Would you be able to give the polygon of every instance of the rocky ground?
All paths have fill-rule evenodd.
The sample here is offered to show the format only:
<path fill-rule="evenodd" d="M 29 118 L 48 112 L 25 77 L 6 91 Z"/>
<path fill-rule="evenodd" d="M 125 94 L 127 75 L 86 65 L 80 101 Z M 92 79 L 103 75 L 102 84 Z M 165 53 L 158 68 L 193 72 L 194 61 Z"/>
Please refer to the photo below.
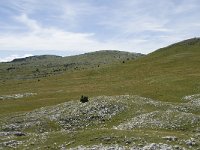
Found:
<path fill-rule="evenodd" d="M 161 149 L 164 150 L 170 150 L 175 149 L 179 150 L 190 149 L 199 149 L 200 145 L 200 94 L 196 95 L 186 96 L 182 99 L 183 103 L 171 103 L 158 101 L 138 96 L 127 95 L 115 96 L 100 96 L 89 99 L 89 102 L 83 103 L 79 101 L 70 101 L 55 106 L 45 107 L 26 113 L 17 114 L 0 118 L 0 149 L 8 149 L 12 148 L 25 149 L 76 149 L 114 149 L 153 150 Z"/>
<path fill-rule="evenodd" d="M 128 150 L 126 149 L 135 150 L 161 150 L 159 149 L 166 150 L 176 149 L 179 150 L 184 150 L 184 148 L 180 148 L 182 147 L 175 145 L 176 146 L 172 146 L 167 144 L 160 143 L 158 144 L 154 143 L 149 144 L 144 146 L 132 146 L 134 147 L 122 146 L 116 145 L 106 146 L 101 144 L 99 145 L 94 145 L 90 147 L 79 146 L 75 148 L 70 148 L 70 150 L 94 150 L 98 149 L 105 150 Z"/>
<path fill-rule="evenodd" d="M 0 100 L 13 100 L 21 98 L 33 96 L 38 94 L 36 93 L 21 93 L 19 94 L 5 95 L 1 95 L 0 98 Z"/>

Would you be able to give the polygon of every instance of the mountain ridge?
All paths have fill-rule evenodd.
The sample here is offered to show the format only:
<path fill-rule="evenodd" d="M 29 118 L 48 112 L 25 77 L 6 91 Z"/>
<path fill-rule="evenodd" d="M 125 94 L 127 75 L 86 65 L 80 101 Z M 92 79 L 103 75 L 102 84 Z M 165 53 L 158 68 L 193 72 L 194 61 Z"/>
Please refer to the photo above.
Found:
<path fill-rule="evenodd" d="M 10 62 L 4 63 L 0 63 L 0 74 L 4 74 L 1 76 L 4 78 L 16 79 L 14 78 L 28 79 L 35 78 L 44 77 L 52 75 L 61 74 L 67 71 L 72 71 L 96 68 L 102 67 L 114 64 L 123 63 L 123 62 L 132 60 L 144 56 L 143 54 L 112 50 L 102 50 L 104 51 L 99 51 L 82 54 L 78 55 L 62 57 L 63 56 L 51 55 L 44 55 L 32 56 L 24 58 L 16 59 Z M 15 75 L 17 74 L 18 76 Z"/>
<path fill-rule="evenodd" d="M 120 52 L 122 54 L 132 55 L 139 56 L 145 55 L 144 54 L 132 52 L 129 52 L 117 50 L 97 50 L 99 51 L 89 52 L 88 52 L 81 54 L 67 56 L 51 55 L 47 54 L 43 55 L 37 55 L 21 58 L 17 58 L 9 62 L 6 63 L 18 62 L 30 60 L 35 60 L 55 58 L 60 58 L 67 59 L 73 57 L 77 57 L 90 55 L 103 54 L 105 55 L 110 54 L 119 54 L 120 56 Z"/>
<path fill-rule="evenodd" d="M 11 61 L 9 62 L 13 63 L 16 62 L 20 62 L 30 60 L 44 59 L 48 59 L 49 57 L 52 58 L 50 57 L 54 58 L 58 58 L 63 56 L 53 55 L 33 55 L 35 56 L 31 56 L 22 58 L 18 58 L 14 59 Z M 8 61 L 7 63 L 9 63 Z"/>

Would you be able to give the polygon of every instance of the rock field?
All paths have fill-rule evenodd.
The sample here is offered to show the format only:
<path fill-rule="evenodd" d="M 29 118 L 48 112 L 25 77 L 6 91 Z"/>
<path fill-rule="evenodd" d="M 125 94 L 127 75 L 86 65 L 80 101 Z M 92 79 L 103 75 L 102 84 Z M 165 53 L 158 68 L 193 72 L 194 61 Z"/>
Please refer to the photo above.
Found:
<path fill-rule="evenodd" d="M 132 132 L 141 131 L 154 133 L 149 135 L 143 134 L 137 136 L 138 139 L 136 143 L 130 136 L 129 139 L 125 136 L 120 139 L 118 137 L 112 138 L 109 134 L 102 140 L 97 133 L 93 140 L 100 141 L 100 144 L 78 145 L 73 145 L 77 139 L 70 141 L 64 141 L 59 144 L 54 144 L 45 148 L 62 149 L 67 149 L 71 148 L 71 150 L 88 149 L 94 150 L 97 149 L 107 149 L 112 150 L 117 149 L 121 150 L 125 149 L 140 150 L 155 150 L 159 149 L 166 150 L 171 150 L 175 149 L 179 150 L 192 149 L 199 149 L 200 145 L 200 94 L 187 96 L 182 98 L 183 103 L 174 103 L 157 101 L 147 98 L 132 95 L 110 96 L 101 96 L 92 98 L 86 103 L 82 103 L 77 100 L 66 102 L 58 105 L 40 108 L 30 112 L 18 114 L 0 118 L 0 149 L 18 148 L 23 149 L 29 149 L 32 145 L 36 149 L 42 149 L 41 145 L 48 141 L 52 135 L 57 135 L 66 134 L 67 136 L 76 134 L 80 134 L 86 131 L 102 131 L 106 130 L 114 134 L 128 131 Z M 153 141 L 150 139 L 146 139 L 150 136 L 154 136 L 152 139 L 157 136 L 163 142 L 157 141 Z M 159 131 L 163 131 L 163 135 L 156 135 Z M 169 135 L 166 133 L 172 133 Z M 34 143 L 40 143 L 37 145 Z M 120 142 L 120 140 L 125 142 Z"/>

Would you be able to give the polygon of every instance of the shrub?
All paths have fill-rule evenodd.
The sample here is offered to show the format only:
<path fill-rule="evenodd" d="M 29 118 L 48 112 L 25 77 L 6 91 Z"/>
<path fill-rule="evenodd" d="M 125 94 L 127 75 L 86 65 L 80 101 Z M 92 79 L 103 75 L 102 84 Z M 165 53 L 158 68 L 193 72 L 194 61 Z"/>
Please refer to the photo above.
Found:
<path fill-rule="evenodd" d="M 85 96 L 82 95 L 80 99 L 80 103 L 81 102 L 83 103 L 88 102 L 88 98 L 89 97 Z"/>
<path fill-rule="evenodd" d="M 38 68 L 36 68 L 36 72 L 40 72 Z"/>

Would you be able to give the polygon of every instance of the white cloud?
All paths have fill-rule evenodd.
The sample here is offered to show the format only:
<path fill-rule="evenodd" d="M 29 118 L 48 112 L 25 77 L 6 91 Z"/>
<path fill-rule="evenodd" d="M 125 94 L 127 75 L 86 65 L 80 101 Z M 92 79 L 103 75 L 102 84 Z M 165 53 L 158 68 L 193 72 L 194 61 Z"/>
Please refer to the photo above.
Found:
<path fill-rule="evenodd" d="M 96 40 L 95 39 L 95 34 L 93 33 L 81 33 L 67 32 L 60 29 L 54 28 L 53 27 L 45 28 L 39 25 L 37 21 L 30 19 L 27 15 L 23 14 L 23 15 L 16 17 L 15 19 L 29 28 L 29 31 L 24 33 L 19 34 L 5 34 L 0 36 L 0 46 L 1 44 L 0 50 L 12 50 L 14 49 L 27 51 L 28 50 L 69 50 L 86 52 L 91 51 L 105 49 L 115 49 L 131 51 L 134 47 L 134 51 L 137 51 L 137 48 L 142 46 L 140 46 L 147 40 L 139 39 L 128 39 L 130 40 L 124 39 L 117 39 L 119 38 L 108 40 L 107 42 L 103 42 Z"/>
<path fill-rule="evenodd" d="M 12 55 L 4 58 L 0 58 L 0 62 L 8 62 L 13 60 L 17 58 L 23 58 L 31 56 L 32 56 L 34 55 L 30 54 L 20 55 L 22 56 L 15 54 Z"/>
<path fill-rule="evenodd" d="M 28 18 L 26 14 L 22 14 L 22 15 L 15 17 L 15 18 L 17 21 L 22 23 L 27 26 L 30 30 L 34 31 L 38 31 L 41 30 L 40 26 L 38 24 L 35 20 L 31 19 Z"/>
<path fill-rule="evenodd" d="M 143 0 L 138 1 L 136 0 L 128 1 L 112 0 L 108 2 L 99 1 L 63 0 L 54 1 L 44 0 L 15 0 L 17 1 L 7 0 L 5 4 L 7 8 L 12 8 L 12 10 L 19 10 L 17 14 L 11 13 L 12 19 L 14 15 L 20 15 L 11 20 L 12 23 L 4 24 L 0 28 L 0 50 L 63 50 L 68 51 L 70 55 L 72 51 L 81 52 L 92 51 L 102 49 L 115 49 L 132 51 L 144 53 L 148 53 L 156 49 L 186 38 L 191 38 L 200 34 L 199 25 L 199 0 L 191 0 L 190 2 L 187 0 L 178 1 L 170 0 L 151 0 L 153 1 Z"/>
<path fill-rule="evenodd" d="M 0 45 L 1 45 L 0 49 L 5 50 L 10 50 L 14 49 L 23 50 L 71 50 L 90 49 L 93 50 L 98 47 L 102 49 L 104 44 L 94 40 L 93 37 L 94 33 L 80 33 L 68 32 L 55 28 L 49 27 L 51 28 L 44 28 L 39 25 L 35 20 L 28 18 L 28 16 L 24 14 L 16 18 L 17 20 L 22 23 L 27 27 L 28 27 L 30 31 L 28 32 L 23 33 L 19 34 L 5 34 L 0 36 Z"/>

